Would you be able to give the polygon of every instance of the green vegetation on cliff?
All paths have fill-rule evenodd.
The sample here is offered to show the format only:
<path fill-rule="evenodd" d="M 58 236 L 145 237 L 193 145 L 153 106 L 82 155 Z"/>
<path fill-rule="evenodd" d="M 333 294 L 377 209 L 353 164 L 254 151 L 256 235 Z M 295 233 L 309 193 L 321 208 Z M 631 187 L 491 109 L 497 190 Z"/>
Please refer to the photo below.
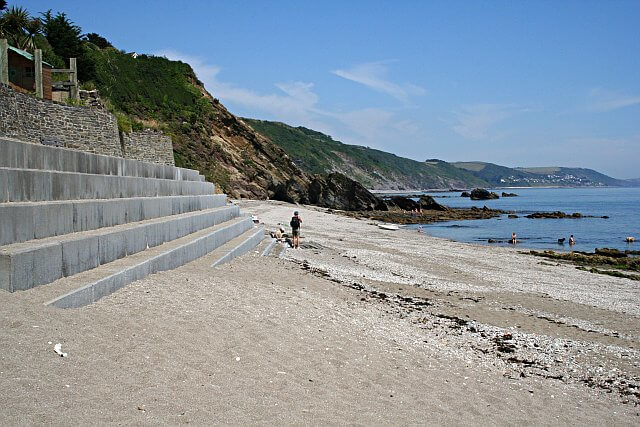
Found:
<path fill-rule="evenodd" d="M 366 187 L 376 189 L 415 189 L 483 186 L 488 184 L 468 172 L 457 168 L 446 162 L 434 159 L 421 162 L 397 156 L 393 154 L 371 148 L 341 143 L 322 133 L 302 127 L 293 127 L 283 123 L 244 118 L 258 132 L 265 136 L 285 150 L 296 164 L 308 173 L 321 173 L 340 172 L 357 180 Z"/>

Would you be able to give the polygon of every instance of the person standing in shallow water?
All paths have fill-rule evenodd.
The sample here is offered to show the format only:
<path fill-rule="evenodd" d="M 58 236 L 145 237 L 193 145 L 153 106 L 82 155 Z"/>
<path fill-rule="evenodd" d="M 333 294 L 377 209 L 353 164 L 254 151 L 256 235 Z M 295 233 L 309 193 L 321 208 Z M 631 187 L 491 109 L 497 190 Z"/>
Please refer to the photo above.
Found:
<path fill-rule="evenodd" d="M 569 245 L 573 246 L 576 243 L 573 235 L 570 235 L 569 241 Z"/>
<path fill-rule="evenodd" d="M 512 244 L 516 244 L 517 243 L 517 239 L 516 234 L 517 233 L 513 232 L 511 238 L 511 242 Z"/>
<path fill-rule="evenodd" d="M 293 216 L 290 222 L 290 225 L 292 229 L 293 242 L 293 246 L 295 249 L 299 248 L 300 230 L 302 220 L 299 215 L 299 211 L 295 211 Z"/>

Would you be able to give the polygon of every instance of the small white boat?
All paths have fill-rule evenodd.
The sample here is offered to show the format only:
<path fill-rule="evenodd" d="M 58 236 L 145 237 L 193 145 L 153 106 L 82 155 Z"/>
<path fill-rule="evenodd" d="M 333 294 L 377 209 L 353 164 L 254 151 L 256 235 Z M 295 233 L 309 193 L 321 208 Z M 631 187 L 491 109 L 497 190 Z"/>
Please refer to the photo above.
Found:
<path fill-rule="evenodd" d="M 378 224 L 378 227 L 381 229 L 386 230 L 390 230 L 394 231 L 399 229 L 399 227 L 395 225 L 391 224 Z"/>

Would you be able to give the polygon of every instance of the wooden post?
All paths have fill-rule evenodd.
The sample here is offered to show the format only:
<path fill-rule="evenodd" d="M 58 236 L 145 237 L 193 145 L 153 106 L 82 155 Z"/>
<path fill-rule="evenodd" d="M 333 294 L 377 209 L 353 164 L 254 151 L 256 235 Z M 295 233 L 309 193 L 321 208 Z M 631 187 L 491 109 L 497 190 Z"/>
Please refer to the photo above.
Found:
<path fill-rule="evenodd" d="M 0 83 L 5 84 L 9 84 L 8 61 L 8 43 L 6 39 L 0 39 Z"/>
<path fill-rule="evenodd" d="M 39 99 L 44 97 L 43 84 L 42 58 L 42 53 L 41 49 L 35 49 L 34 56 L 35 78 L 35 85 L 36 95 Z"/>
<path fill-rule="evenodd" d="M 78 82 L 77 71 L 77 65 L 76 58 L 69 58 L 69 67 L 71 71 L 70 74 L 70 80 L 71 84 L 70 89 L 70 98 L 75 100 L 79 100 Z"/>

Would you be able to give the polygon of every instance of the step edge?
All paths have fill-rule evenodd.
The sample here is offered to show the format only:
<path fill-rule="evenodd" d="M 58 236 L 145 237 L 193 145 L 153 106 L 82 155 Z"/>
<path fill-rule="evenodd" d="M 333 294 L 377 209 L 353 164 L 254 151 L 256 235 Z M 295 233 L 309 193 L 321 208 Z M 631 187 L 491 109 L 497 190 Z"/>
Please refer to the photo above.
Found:
<path fill-rule="evenodd" d="M 205 239 L 211 238 L 215 234 L 222 233 L 226 230 L 233 227 L 240 227 L 245 223 L 250 223 L 250 217 L 246 217 L 241 220 L 215 230 L 208 234 L 197 238 L 164 252 L 162 252 L 136 264 L 129 266 L 118 272 L 114 273 L 68 292 L 58 297 L 43 303 L 43 305 L 59 308 L 78 308 L 88 305 L 113 292 L 129 284 L 155 273 L 171 270 L 177 267 L 159 270 L 145 274 L 141 277 L 128 281 L 132 277 L 127 277 L 127 273 L 168 255 L 173 252 L 195 245 Z M 121 276 L 124 279 L 120 286 L 113 288 L 111 292 L 102 295 L 98 298 L 94 298 L 95 293 L 92 288 L 105 282 L 105 287 L 110 286 L 107 280 L 114 280 Z M 86 291 L 91 288 L 91 301 L 86 301 L 80 304 L 82 305 L 68 306 L 63 305 L 65 300 L 75 294 Z M 214 250 L 196 256 L 192 259 L 186 261 L 178 266 L 178 267 L 205 256 Z M 232 238 L 218 246 L 219 247 L 233 239 Z"/>

